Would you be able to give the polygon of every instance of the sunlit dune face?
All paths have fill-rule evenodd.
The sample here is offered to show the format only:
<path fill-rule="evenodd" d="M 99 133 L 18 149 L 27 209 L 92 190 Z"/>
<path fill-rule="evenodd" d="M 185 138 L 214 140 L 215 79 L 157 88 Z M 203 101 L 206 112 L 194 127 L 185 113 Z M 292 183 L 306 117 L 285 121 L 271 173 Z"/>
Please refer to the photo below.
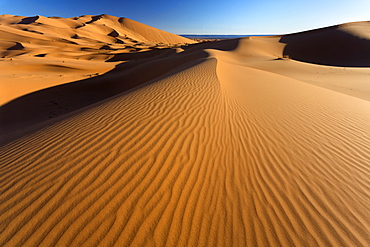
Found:
<path fill-rule="evenodd" d="M 0 143 L 0 246 L 368 246 L 370 137 L 370 108 L 369 65 L 362 55 L 351 55 L 355 48 L 368 55 L 368 22 L 350 24 L 283 36 L 254 37 L 206 42 L 198 42 L 156 29 L 129 19 L 105 15 L 68 18 L 0 16 Z M 337 37 L 343 37 L 343 44 L 336 43 Z"/>

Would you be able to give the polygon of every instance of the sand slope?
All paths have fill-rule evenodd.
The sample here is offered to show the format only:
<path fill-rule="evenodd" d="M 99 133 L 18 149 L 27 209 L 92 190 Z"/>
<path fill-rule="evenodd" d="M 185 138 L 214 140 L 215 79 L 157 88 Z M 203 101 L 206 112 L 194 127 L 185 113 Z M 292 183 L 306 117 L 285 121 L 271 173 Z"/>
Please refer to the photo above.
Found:
<path fill-rule="evenodd" d="M 92 16 L 88 15 L 66 19 L 55 17 L 46 18 L 42 16 L 28 17 L 5 15 L 0 15 L 0 68 L 2 72 L 0 76 L 0 105 L 4 104 L 20 96 L 45 88 L 95 76 L 106 72 L 114 68 L 117 63 L 103 63 L 118 54 L 168 48 L 185 44 L 196 43 L 189 39 L 165 32 L 128 19 L 105 15 Z"/>
<path fill-rule="evenodd" d="M 105 74 L 88 79 L 45 89 L 12 101 L 1 108 L 4 144 L 0 152 L 0 242 L 2 246 L 368 246 L 369 240 L 370 114 L 370 101 L 342 91 L 335 85 L 330 89 L 324 85 L 340 75 L 338 66 L 326 66 L 283 58 L 285 43 L 281 42 L 284 36 L 221 41 L 131 54 L 120 53 L 110 59 L 124 62 Z M 370 69 L 361 64 L 361 68 L 350 67 L 348 77 L 358 79 L 358 91 L 367 94 L 366 87 L 360 87 L 360 81 L 366 84 Z M 54 99 L 53 107 L 68 105 L 74 109 L 48 119 L 48 108 L 42 104 Z M 20 117 L 12 118 L 10 112 L 21 112 Z M 28 135 L 21 134 L 23 128 L 29 128 Z M 325 76 L 317 77 L 317 71 L 326 72 Z"/>

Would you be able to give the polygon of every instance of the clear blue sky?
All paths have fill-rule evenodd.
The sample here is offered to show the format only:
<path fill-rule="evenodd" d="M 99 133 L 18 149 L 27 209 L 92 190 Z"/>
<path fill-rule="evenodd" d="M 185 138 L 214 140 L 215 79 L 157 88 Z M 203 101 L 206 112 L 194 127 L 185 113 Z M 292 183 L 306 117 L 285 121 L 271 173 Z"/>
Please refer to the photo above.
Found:
<path fill-rule="evenodd" d="M 246 0 L 159 0 L 155 1 L 150 0 L 44 0 L 0 0 L 0 14 L 8 14 L 26 16 L 40 15 L 45 16 L 73 17 L 88 14 L 92 15 L 105 14 L 129 18 L 166 31 L 178 34 L 282 34 L 322 27 L 348 22 L 370 20 L 370 0 Z"/>

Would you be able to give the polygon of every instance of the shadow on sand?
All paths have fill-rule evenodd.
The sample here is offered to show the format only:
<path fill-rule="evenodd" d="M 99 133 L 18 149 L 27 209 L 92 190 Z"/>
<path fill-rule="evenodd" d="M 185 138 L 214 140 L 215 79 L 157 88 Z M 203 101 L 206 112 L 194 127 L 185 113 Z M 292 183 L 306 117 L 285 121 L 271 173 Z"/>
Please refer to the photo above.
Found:
<path fill-rule="evenodd" d="M 29 24 L 37 21 L 40 17 L 39 16 L 35 16 L 33 17 L 26 17 L 24 18 L 19 22 L 16 24 Z"/>
<path fill-rule="evenodd" d="M 283 36 L 279 42 L 287 44 L 284 50 L 283 55 L 299 61 L 322 65 L 349 67 L 370 67 L 370 40 L 361 38 L 342 31 L 341 30 L 324 28 L 321 29 Z"/>
<path fill-rule="evenodd" d="M 234 50 L 238 45 L 239 39 L 197 44 L 182 47 L 183 52 L 177 53 L 176 49 L 169 49 L 155 50 L 139 53 L 125 53 L 116 55 L 108 61 L 127 61 L 118 65 L 112 70 L 102 75 L 92 78 L 77 81 L 48 88 L 25 95 L 14 100 L 4 105 L 0 109 L 0 134 L 1 138 L 0 143 L 4 144 L 28 134 L 36 131 L 54 122 L 60 121 L 67 113 L 69 117 L 74 112 L 144 84 L 153 83 L 160 77 L 167 76 L 175 69 L 180 71 L 190 66 L 193 66 L 203 61 L 202 59 L 207 58 L 209 54 L 203 49 Z"/>

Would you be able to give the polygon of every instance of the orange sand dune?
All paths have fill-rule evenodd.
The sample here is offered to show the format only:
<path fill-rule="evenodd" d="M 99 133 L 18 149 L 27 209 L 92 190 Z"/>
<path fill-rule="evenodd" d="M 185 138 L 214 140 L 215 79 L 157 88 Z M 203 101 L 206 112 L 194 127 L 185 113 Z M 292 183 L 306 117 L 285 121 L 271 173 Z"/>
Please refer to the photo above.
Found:
<path fill-rule="evenodd" d="M 2 89 L 9 90 L 0 109 L 1 122 L 0 191 L 0 246 L 369 246 L 370 212 L 370 92 L 369 88 L 370 68 L 365 57 L 357 53 L 350 57 L 355 47 L 367 55 L 369 23 L 362 22 L 284 36 L 258 37 L 185 45 L 190 42 L 174 35 L 170 35 L 130 20 L 103 15 L 66 19 L 58 18 L 1 16 L 0 31 L 5 34 L 0 43 L 2 73 Z M 323 53 L 318 50 L 339 37 L 343 37 L 343 46 Z M 160 38 L 167 44 L 155 45 L 149 43 Z M 300 48 L 301 42 L 311 49 L 311 53 Z M 77 36 L 68 38 L 72 29 Z M 111 43 L 118 38 L 124 43 Z M 88 36 L 91 31 L 101 35 Z M 20 30 L 26 28 L 35 32 Z"/>
<path fill-rule="evenodd" d="M 117 54 L 142 51 L 147 51 L 151 49 L 163 49 L 176 46 L 195 43 L 191 40 L 147 26 L 125 18 L 120 18 L 107 15 L 91 16 L 84 16 L 66 19 L 54 17 L 47 18 L 42 16 L 29 17 L 2 15 L 0 19 L 0 70 L 2 71 L 0 83 L 0 104 L 3 104 L 21 96 L 48 87 L 91 77 L 108 71 L 114 68 L 117 63 L 103 63 Z M 89 61 L 88 64 L 81 60 Z M 38 64 L 35 69 L 34 64 Z"/>

